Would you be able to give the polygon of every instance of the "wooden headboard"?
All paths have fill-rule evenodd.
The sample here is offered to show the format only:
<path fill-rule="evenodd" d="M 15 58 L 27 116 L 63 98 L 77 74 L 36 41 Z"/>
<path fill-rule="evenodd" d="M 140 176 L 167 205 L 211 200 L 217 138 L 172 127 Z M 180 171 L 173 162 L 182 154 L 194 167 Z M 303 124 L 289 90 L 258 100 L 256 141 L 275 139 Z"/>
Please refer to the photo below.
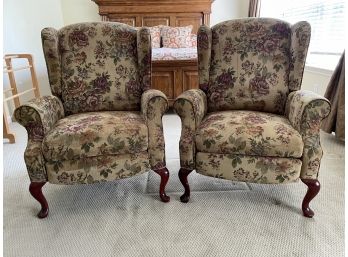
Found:
<path fill-rule="evenodd" d="M 177 26 L 182 26 L 193 25 L 193 32 L 196 33 L 200 25 L 205 24 L 209 26 L 212 0 L 93 0 L 99 7 L 99 13 L 101 16 L 103 21 L 114 21 L 128 24 L 129 25 L 138 27 L 145 26 L 149 27 L 158 25 Z"/>

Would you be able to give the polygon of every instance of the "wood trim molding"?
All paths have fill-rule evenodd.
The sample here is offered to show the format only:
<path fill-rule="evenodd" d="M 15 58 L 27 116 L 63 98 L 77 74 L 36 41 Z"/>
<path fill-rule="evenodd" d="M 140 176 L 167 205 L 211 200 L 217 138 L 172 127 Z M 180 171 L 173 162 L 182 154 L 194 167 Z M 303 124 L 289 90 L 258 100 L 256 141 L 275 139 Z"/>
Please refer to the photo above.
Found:
<path fill-rule="evenodd" d="M 198 12 L 206 14 L 211 14 L 211 8 L 212 0 L 189 0 L 191 1 L 183 0 L 163 0 L 159 1 L 153 0 L 93 0 L 99 7 L 99 14 L 104 15 L 110 13 L 129 13 L 127 14 L 136 13 L 176 13 L 180 12 L 183 13 Z"/>

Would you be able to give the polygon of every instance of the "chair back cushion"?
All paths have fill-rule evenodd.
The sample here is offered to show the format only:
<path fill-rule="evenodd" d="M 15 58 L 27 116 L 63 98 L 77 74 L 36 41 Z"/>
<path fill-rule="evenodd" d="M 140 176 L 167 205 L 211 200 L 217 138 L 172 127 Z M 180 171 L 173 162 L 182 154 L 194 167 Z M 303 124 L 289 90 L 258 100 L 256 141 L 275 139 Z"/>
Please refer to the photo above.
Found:
<path fill-rule="evenodd" d="M 144 51 L 144 47 L 139 46 L 137 39 L 137 35 L 142 35 L 144 31 L 139 31 L 132 27 L 124 24 L 107 22 L 97 22 L 93 23 L 82 23 L 70 25 L 63 28 L 56 33 L 51 31 L 51 37 L 58 37 L 56 46 L 48 43 L 47 35 L 50 34 L 50 29 L 44 29 L 42 33 L 44 51 L 50 77 L 54 73 L 50 68 L 50 63 L 55 60 L 49 55 L 55 51 L 55 47 L 59 48 L 55 57 L 60 73 L 60 81 L 55 81 L 55 87 L 62 87 L 56 91 L 52 87 L 52 94 L 57 93 L 62 100 L 66 113 L 70 114 L 91 111 L 139 110 L 141 95 L 144 89 L 142 82 L 145 76 L 139 72 L 144 70 L 139 59 L 139 55 L 148 59 L 146 62 L 151 62 L 151 47 L 150 36 L 142 40 L 148 39 L 149 42 L 141 43 L 150 45 L 145 50 L 149 54 L 142 52 L 138 54 L 139 48 Z"/>
<path fill-rule="evenodd" d="M 289 71 L 291 60 L 291 26 L 286 22 L 277 19 L 261 18 L 248 18 L 228 21 L 217 24 L 210 29 L 206 27 L 201 27 L 198 36 L 198 51 L 200 78 L 200 88 L 207 92 L 208 110 L 210 111 L 233 110 L 238 109 L 264 111 L 274 113 L 284 113 L 285 104 L 289 90 Z"/>

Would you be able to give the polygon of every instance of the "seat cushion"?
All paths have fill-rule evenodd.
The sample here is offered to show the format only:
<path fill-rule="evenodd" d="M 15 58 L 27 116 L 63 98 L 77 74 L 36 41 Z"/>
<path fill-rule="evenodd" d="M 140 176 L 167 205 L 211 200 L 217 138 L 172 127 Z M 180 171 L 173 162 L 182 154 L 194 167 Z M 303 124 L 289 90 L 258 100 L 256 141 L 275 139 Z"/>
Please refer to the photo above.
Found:
<path fill-rule="evenodd" d="M 274 114 L 251 111 L 222 111 L 208 114 L 202 121 L 196 133 L 196 147 L 199 152 L 214 153 L 227 153 L 258 156 L 277 157 L 293 157 L 298 158 L 302 156 L 303 148 L 303 143 L 302 138 L 298 131 L 293 128 L 287 118 Z"/>
<path fill-rule="evenodd" d="M 72 115 L 58 121 L 54 128 L 45 136 L 43 143 L 43 152 L 44 156 L 47 161 L 58 160 L 69 160 L 81 158 L 98 156 L 122 154 L 137 153 L 147 151 L 148 147 L 148 129 L 140 112 L 108 111 L 110 112 L 96 112 L 84 113 Z"/>

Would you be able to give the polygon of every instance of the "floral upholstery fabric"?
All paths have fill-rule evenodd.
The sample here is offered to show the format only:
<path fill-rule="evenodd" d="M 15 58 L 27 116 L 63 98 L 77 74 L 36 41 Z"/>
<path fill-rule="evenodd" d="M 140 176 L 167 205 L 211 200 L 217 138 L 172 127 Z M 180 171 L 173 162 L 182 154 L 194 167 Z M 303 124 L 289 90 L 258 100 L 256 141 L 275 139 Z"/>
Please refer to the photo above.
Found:
<path fill-rule="evenodd" d="M 113 155 L 142 152 L 148 150 L 148 130 L 144 120 L 140 112 L 109 111 L 107 112 L 91 112 L 71 115 L 58 121 L 56 125 L 44 138 L 42 148 L 45 159 L 49 161 L 54 161 L 58 164 L 59 161 L 106 155 Z"/>
<path fill-rule="evenodd" d="M 290 91 L 299 90 L 301 87 L 302 80 L 305 64 L 305 62 L 310 41 L 311 29 L 309 22 L 298 22 L 291 27 L 291 47 L 290 52 L 291 56 L 290 60 L 289 83 L 289 87 Z"/>
<path fill-rule="evenodd" d="M 47 173 L 45 165 L 46 162 L 43 156 L 42 147 L 42 142 L 40 141 L 34 141 L 29 138 L 27 146 L 24 153 L 24 158 L 28 173 L 31 182 L 40 182 L 47 181 Z"/>
<path fill-rule="evenodd" d="M 62 101 L 67 114 L 77 113 L 87 111 L 116 110 L 139 110 L 141 95 L 143 91 L 143 76 L 149 81 L 149 73 L 151 62 L 151 54 L 147 51 L 151 48 L 150 31 L 145 28 L 138 30 L 130 26 L 118 23 L 97 22 L 95 23 L 83 23 L 67 26 L 58 31 L 50 28 L 42 30 L 42 38 L 45 57 L 50 71 L 49 75 L 55 75 L 60 72 L 60 76 L 54 76 L 53 81 L 60 77 L 61 81 L 60 90 L 53 88 L 52 93 L 61 93 Z M 147 55 L 139 57 L 145 48 Z M 60 86 L 57 81 L 53 87 Z M 60 68 L 56 69 L 57 64 Z"/>
<path fill-rule="evenodd" d="M 146 171 L 150 168 L 163 167 L 165 162 L 162 116 L 168 107 L 167 98 L 162 92 L 149 89 L 151 85 L 151 52 L 150 31 L 146 28 L 137 29 L 120 23 L 97 22 L 70 25 L 58 31 L 52 28 L 42 29 L 42 42 L 53 96 L 46 96 L 30 101 L 15 110 L 15 116 L 18 122 L 25 127 L 28 133 L 28 143 L 24 156 L 31 182 L 48 182 L 65 184 L 82 183 L 91 183 L 128 177 Z"/>
<path fill-rule="evenodd" d="M 312 92 L 304 90 L 300 90 L 290 93 L 289 95 L 286 107 L 286 112 L 285 114 L 289 119 L 291 123 L 300 133 L 304 141 L 304 152 L 302 158 L 303 166 L 302 164 L 301 178 L 315 179 L 318 175 L 321 160 L 323 152 L 320 143 L 320 129 L 322 120 L 328 116 L 331 110 L 329 101 L 325 98 L 318 95 Z"/>
<path fill-rule="evenodd" d="M 293 37 L 301 36 L 301 33 L 292 33 L 292 25 L 279 20 L 266 18 L 249 18 L 222 22 L 210 28 L 205 27 L 198 31 L 198 56 L 202 63 L 199 68 L 200 86 L 207 94 L 208 106 L 209 111 L 216 111 L 237 109 L 262 111 L 280 114 L 284 113 L 285 104 L 289 90 L 289 74 L 291 58 L 290 52 L 292 42 L 297 42 Z M 304 22 L 298 25 L 294 25 L 296 30 L 308 25 Z M 302 48 L 302 53 L 306 54 L 307 48 Z M 304 59 L 298 59 L 296 68 L 301 60 L 304 64 Z M 311 33 L 305 35 L 309 37 Z M 297 49 L 294 44 L 293 49 Z M 297 77 L 299 74 L 294 73 Z"/>
<path fill-rule="evenodd" d="M 179 144 L 180 152 L 180 161 L 181 167 L 189 169 L 193 169 L 195 166 L 195 155 L 196 151 L 195 144 L 195 133 L 207 111 L 207 102 L 206 97 L 204 92 L 198 89 L 193 89 L 186 91 L 178 97 L 175 101 L 173 106 L 175 111 L 181 118 L 182 123 L 182 127 L 181 136 Z"/>
<path fill-rule="evenodd" d="M 162 118 L 164 114 L 169 108 L 168 101 L 164 93 L 158 90 L 151 89 L 144 92 L 142 96 L 141 103 L 141 111 L 143 115 L 148 129 L 149 139 L 149 146 L 148 150 L 150 158 L 150 164 L 153 169 L 157 169 L 165 167 L 165 144 L 164 139 Z"/>
<path fill-rule="evenodd" d="M 105 155 L 101 156 L 62 161 L 59 166 L 52 162 L 46 162 L 46 167 L 50 183 L 59 184 L 89 184 L 120 179 L 129 177 L 146 172 L 146 171 L 150 170 L 147 151 L 134 154 L 128 154 L 111 156 Z"/>
<path fill-rule="evenodd" d="M 303 149 L 303 142 L 300 133 L 294 129 L 286 117 L 273 114 L 250 111 L 240 111 L 226 111 L 210 113 L 204 118 L 197 130 L 196 135 L 196 147 L 199 152 L 249 155 L 269 157 L 284 157 L 301 158 Z"/>
<path fill-rule="evenodd" d="M 190 47 L 192 48 L 157 48 L 152 50 L 152 59 L 153 61 L 160 60 L 193 60 L 197 59 L 197 50 L 198 49 Z"/>
<path fill-rule="evenodd" d="M 306 22 L 301 22 L 291 25 L 280 20 L 265 18 L 246 18 L 219 23 L 211 28 L 204 25 L 200 27 L 197 36 L 199 82 L 200 91 L 194 91 L 190 94 L 184 93 L 177 98 L 174 107 L 182 122 L 182 130 L 180 142 L 180 162 L 182 168 L 193 169 L 202 174 L 226 179 L 259 183 L 284 183 L 294 181 L 299 178 L 308 179 L 317 179 L 322 153 L 320 142 L 320 122 L 330 113 L 330 104 L 326 99 L 308 91 L 299 90 L 301 85 L 306 55 L 310 38 L 310 25 Z M 206 105 L 199 99 L 205 99 Z"/>
<path fill-rule="evenodd" d="M 58 120 L 64 118 L 64 110 L 61 102 L 58 97 L 52 96 L 44 96 L 38 99 L 34 99 L 16 109 L 14 113 L 16 120 L 26 128 L 28 133 L 28 138 L 33 141 L 42 141 L 44 137 L 55 125 Z"/>
<path fill-rule="evenodd" d="M 230 154 L 221 154 L 205 153 L 197 152 L 196 171 L 201 174 L 213 177 L 238 181 L 257 183 L 275 184 L 280 183 L 286 183 L 295 181 L 299 179 L 301 168 L 301 160 L 292 158 L 267 157 L 238 155 Z"/>
<path fill-rule="evenodd" d="M 44 55 L 46 63 L 49 81 L 51 89 L 53 95 L 61 99 L 62 95 L 62 91 L 61 78 L 62 80 L 61 71 L 61 64 L 60 66 L 61 60 L 60 53 L 58 43 L 58 31 L 53 28 L 46 28 L 41 31 L 42 46 L 44 51 Z"/>
<path fill-rule="evenodd" d="M 47 175 L 44 164 L 45 163 L 41 149 L 43 137 L 54 127 L 58 120 L 64 117 L 64 110 L 62 104 L 58 98 L 54 96 L 44 96 L 40 98 L 31 100 L 26 104 L 21 106 L 15 110 L 14 115 L 17 121 L 26 128 L 28 135 L 28 144 L 24 154 L 24 157 L 28 172 L 31 181 L 36 182 L 46 181 Z"/>
<path fill-rule="evenodd" d="M 172 27 L 166 26 L 162 27 L 162 29 L 161 33 L 162 37 L 163 47 L 168 48 L 186 48 L 191 46 L 192 44 L 191 39 L 192 25 L 184 27 Z"/>

